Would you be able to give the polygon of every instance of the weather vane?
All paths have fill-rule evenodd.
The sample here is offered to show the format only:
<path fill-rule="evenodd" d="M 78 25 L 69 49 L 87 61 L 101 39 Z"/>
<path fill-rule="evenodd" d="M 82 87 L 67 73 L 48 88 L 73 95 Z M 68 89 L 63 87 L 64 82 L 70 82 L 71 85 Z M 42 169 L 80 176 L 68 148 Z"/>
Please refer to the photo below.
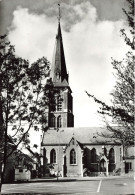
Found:
<path fill-rule="evenodd" d="M 58 21 L 60 23 L 61 14 L 60 9 L 60 3 L 58 4 L 59 8 L 59 12 Z"/>

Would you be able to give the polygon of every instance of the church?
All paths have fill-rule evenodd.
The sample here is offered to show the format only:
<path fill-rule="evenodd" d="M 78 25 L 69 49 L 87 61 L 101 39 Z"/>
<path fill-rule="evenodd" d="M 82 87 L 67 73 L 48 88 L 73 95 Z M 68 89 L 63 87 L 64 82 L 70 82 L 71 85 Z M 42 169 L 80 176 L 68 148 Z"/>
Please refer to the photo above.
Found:
<path fill-rule="evenodd" d="M 51 176 L 70 177 L 98 176 L 103 175 L 109 176 L 110 175 L 118 175 L 127 173 L 129 174 L 133 174 L 133 170 L 134 156 L 133 147 L 127 148 L 125 153 L 122 145 L 118 144 L 114 144 L 114 141 L 108 138 L 107 141 L 106 139 L 98 135 L 102 132 L 106 131 L 105 127 L 85 127 L 75 128 L 74 125 L 73 102 L 72 91 L 69 85 L 68 76 L 64 51 L 61 28 L 60 19 L 59 19 L 55 45 L 52 62 L 50 76 L 53 82 L 54 88 L 60 90 L 60 96 L 56 97 L 56 110 L 52 111 L 48 108 L 46 112 L 48 126 L 49 128 L 46 133 L 45 131 L 41 138 L 42 169 L 42 175 L 45 177 Z"/>

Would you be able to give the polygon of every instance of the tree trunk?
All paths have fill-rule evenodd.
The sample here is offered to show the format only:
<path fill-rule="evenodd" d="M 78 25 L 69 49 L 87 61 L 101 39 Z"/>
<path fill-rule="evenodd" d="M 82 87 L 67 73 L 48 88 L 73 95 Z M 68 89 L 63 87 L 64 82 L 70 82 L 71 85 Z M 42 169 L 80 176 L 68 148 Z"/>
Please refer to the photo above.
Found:
<path fill-rule="evenodd" d="M 4 133 L 3 122 L 2 107 L 1 96 L 0 99 L 0 191 L 1 193 L 1 189 L 3 181 L 3 175 L 2 173 L 3 169 L 2 171 L 3 160 L 4 146 Z"/>

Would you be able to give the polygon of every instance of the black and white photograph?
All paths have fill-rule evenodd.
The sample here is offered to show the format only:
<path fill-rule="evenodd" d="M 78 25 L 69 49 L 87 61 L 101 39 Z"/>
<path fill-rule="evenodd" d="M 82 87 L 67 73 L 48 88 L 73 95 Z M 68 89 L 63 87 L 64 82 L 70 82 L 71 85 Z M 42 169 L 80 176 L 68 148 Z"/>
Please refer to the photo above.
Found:
<path fill-rule="evenodd" d="M 135 194 L 135 173 L 134 168 L 135 164 L 134 113 L 134 84 L 135 80 L 134 69 L 135 22 L 134 7 L 134 0 L 0 0 L 0 194 L 5 195 L 68 195 L 93 195 L 97 194 L 102 195 L 131 195 Z"/>

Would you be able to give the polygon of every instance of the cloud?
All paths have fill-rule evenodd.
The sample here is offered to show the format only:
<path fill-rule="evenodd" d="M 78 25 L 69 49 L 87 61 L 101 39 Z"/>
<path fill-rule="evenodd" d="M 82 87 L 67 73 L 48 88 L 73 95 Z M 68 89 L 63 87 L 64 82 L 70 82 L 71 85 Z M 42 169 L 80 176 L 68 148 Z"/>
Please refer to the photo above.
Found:
<path fill-rule="evenodd" d="M 16 49 L 16 54 L 22 57 L 31 61 L 31 62 L 34 61 L 40 57 L 45 56 L 45 57 L 49 56 L 50 59 L 51 52 L 53 45 L 55 34 L 55 30 L 53 24 L 50 23 L 48 18 L 44 15 L 38 15 L 30 13 L 28 9 L 26 8 L 19 8 L 13 12 L 13 19 L 11 27 L 9 28 L 9 32 L 8 37 L 12 44 L 14 44 Z"/>
<path fill-rule="evenodd" d="M 92 22 L 93 22 L 97 19 L 96 8 L 91 5 L 90 2 L 86 1 L 87 2 L 83 2 L 79 4 L 75 4 L 74 6 L 71 4 L 63 4 L 62 7 L 62 16 L 64 24 L 63 27 L 66 31 L 70 31 L 70 28 L 75 24 L 77 24 L 81 22 L 87 18 L 88 19 Z"/>
<path fill-rule="evenodd" d="M 112 73 L 111 57 L 121 60 L 127 49 L 125 44 L 119 34 L 119 30 L 124 25 L 123 21 L 97 21 L 97 12 L 96 8 L 86 1 L 85 3 L 75 4 L 76 5 L 62 4 L 62 30 L 66 61 L 69 72 L 69 78 L 74 98 L 74 103 L 75 125 L 78 126 L 94 126 L 100 123 L 96 114 L 97 106 L 93 101 L 88 98 L 84 91 L 86 90 L 104 101 L 109 102 L 109 94 L 114 84 L 114 80 Z M 30 12 L 25 8 L 19 8 L 14 11 L 13 19 L 11 27 L 10 27 L 8 36 L 10 41 L 15 45 L 17 55 L 30 60 L 31 62 L 42 56 L 46 57 L 51 61 L 53 55 L 53 51 L 56 33 L 57 25 L 56 17 L 48 15 L 57 9 L 52 6 L 52 7 L 46 11 L 47 14 L 37 14 Z"/>

